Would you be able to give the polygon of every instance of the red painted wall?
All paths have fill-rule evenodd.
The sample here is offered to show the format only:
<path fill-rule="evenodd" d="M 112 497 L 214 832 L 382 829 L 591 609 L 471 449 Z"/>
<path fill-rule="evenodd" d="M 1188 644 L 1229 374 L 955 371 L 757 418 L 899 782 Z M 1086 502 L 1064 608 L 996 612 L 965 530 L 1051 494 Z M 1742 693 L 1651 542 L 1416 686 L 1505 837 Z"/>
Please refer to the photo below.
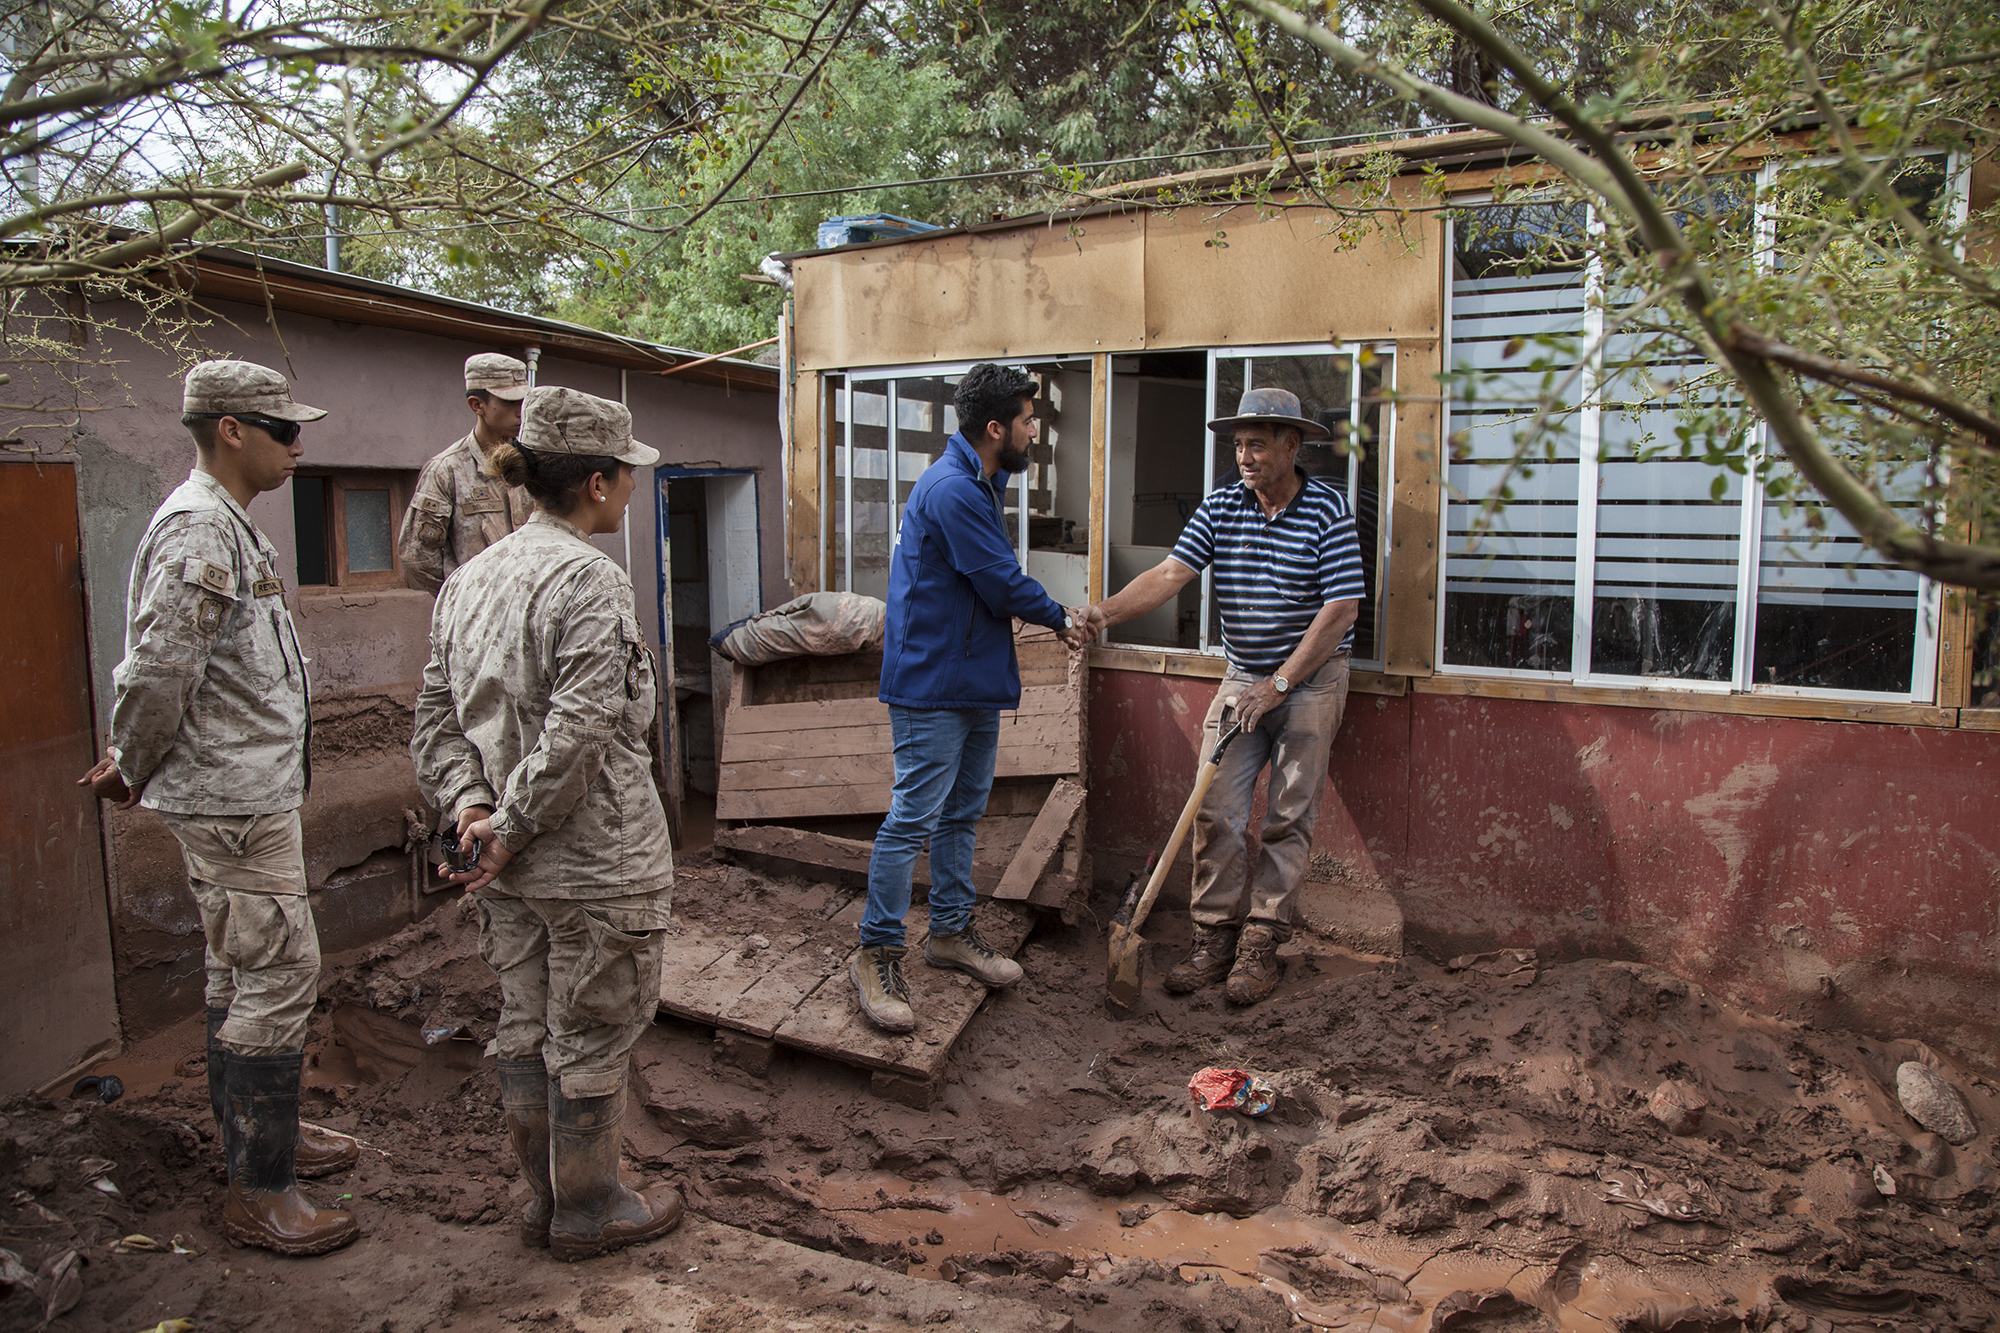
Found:
<path fill-rule="evenodd" d="M 1349 702 L 1314 843 L 1396 897 L 1408 947 L 1439 957 L 1503 945 L 1538 947 L 1546 956 L 1613 955 L 1652 961 L 1746 1004 L 1942 1042 L 1991 1068 L 1999 1064 L 1996 904 L 2000 904 L 2000 733 L 1414 694 L 1398 698 L 1353 694 Z M 1195 773 L 1195 736 L 1216 682 L 1104 669 L 1093 673 L 1091 703 L 1091 826 L 1102 873 L 1114 873 L 1168 835 Z M 1170 882 L 1185 902 L 1186 876 Z"/>

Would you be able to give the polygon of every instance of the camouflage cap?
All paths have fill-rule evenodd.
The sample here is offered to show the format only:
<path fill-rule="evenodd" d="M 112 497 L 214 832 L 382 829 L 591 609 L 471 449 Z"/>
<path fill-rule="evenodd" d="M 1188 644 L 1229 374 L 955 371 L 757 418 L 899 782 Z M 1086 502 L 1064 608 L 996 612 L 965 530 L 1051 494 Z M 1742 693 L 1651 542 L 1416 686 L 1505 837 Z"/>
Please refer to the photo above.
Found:
<path fill-rule="evenodd" d="M 327 415 L 325 410 L 294 402 L 288 380 L 276 370 L 242 360 L 211 360 L 198 363 L 187 373 L 184 383 L 184 414 L 250 415 L 300 422 L 315 421 Z"/>
<path fill-rule="evenodd" d="M 498 353 L 482 353 L 469 357 L 464 364 L 465 386 L 468 392 L 479 390 L 498 398 L 516 401 L 524 399 L 529 391 L 528 368 L 521 360 Z"/>
<path fill-rule="evenodd" d="M 632 438 L 632 416 L 624 405 L 567 387 L 538 386 L 528 391 L 517 436 L 518 445 L 537 453 L 605 456 L 640 468 L 658 463 L 658 451 Z"/>

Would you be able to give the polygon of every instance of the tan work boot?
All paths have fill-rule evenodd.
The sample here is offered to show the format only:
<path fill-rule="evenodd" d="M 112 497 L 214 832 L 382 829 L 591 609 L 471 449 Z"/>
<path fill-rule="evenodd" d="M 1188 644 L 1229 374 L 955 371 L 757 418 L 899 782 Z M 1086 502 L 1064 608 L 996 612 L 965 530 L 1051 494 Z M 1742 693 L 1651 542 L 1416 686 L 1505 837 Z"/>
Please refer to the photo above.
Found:
<path fill-rule="evenodd" d="M 590 1258 L 666 1234 L 681 1222 L 685 1208 L 680 1192 L 669 1186 L 654 1186 L 642 1195 L 621 1184 L 618 1169 L 627 1094 L 622 1079 L 616 1091 L 608 1095 L 575 1099 L 564 1097 L 557 1082 L 547 1082 L 552 1164 L 553 1214 L 548 1228 L 549 1244 L 555 1258 L 567 1262 Z"/>
<path fill-rule="evenodd" d="M 351 1137 L 313 1123 L 300 1121 L 294 1171 L 299 1178 L 318 1178 L 349 1168 L 358 1163 L 360 1151 L 358 1141 Z M 219 1042 L 219 1032 L 227 1018 L 227 1009 L 209 1008 L 207 1012 L 207 1040 L 206 1063 L 213 1115 L 226 1140 L 226 1072 L 229 1053 Z"/>
<path fill-rule="evenodd" d="M 299 1089 L 304 1054 L 248 1056 L 231 1053 L 227 1058 L 225 1136 L 229 1181 L 223 1212 L 224 1231 L 234 1241 L 291 1256 L 319 1255 L 351 1243 L 361 1233 L 353 1216 L 344 1210 L 315 1208 L 299 1193 L 295 1171 Z"/>
<path fill-rule="evenodd" d="M 1235 962 L 1228 975 L 1224 997 L 1234 1005 L 1256 1004 L 1272 993 L 1282 974 L 1282 964 L 1276 955 L 1280 942 L 1276 930 L 1262 923 L 1254 922 L 1245 926 L 1240 933 Z"/>
<path fill-rule="evenodd" d="M 1024 971 L 1018 963 L 995 950 L 978 934 L 975 924 L 969 921 L 961 931 L 946 935 L 931 934 L 926 939 L 924 953 L 926 962 L 934 967 L 955 969 L 968 973 L 989 987 L 1002 988 L 1013 985 L 1023 977 Z"/>
<path fill-rule="evenodd" d="M 520 1222 L 520 1237 L 525 1247 L 544 1249 L 550 1247 L 549 1229 L 554 1209 L 553 1188 L 551 1180 L 551 1139 L 548 1077 L 542 1057 L 499 1059 L 498 1070 L 504 1127 L 531 1195 Z"/>
<path fill-rule="evenodd" d="M 907 950 L 896 946 L 872 946 L 859 949 L 850 961 L 850 976 L 855 985 L 860 1005 L 864 1013 L 872 1022 L 888 1031 L 900 1033 L 912 1031 L 916 1025 L 914 1013 L 909 1003 L 910 993 L 901 971 L 901 960 Z"/>
<path fill-rule="evenodd" d="M 1163 987 L 1169 994 L 1186 994 L 1216 983 L 1228 976 L 1237 953 L 1237 929 L 1229 926 L 1208 926 L 1197 923 L 1194 928 L 1193 950 L 1188 958 L 1170 970 L 1163 981 Z"/>

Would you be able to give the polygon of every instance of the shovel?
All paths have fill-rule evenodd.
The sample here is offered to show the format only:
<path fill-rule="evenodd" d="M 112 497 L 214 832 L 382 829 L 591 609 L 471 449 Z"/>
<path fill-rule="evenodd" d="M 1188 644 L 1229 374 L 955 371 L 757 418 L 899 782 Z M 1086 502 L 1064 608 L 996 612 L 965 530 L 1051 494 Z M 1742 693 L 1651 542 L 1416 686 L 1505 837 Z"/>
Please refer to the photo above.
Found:
<path fill-rule="evenodd" d="M 1143 975 L 1140 931 L 1229 744 L 1241 733 L 1240 724 L 1232 723 L 1220 735 L 1216 745 L 1199 771 L 1192 791 L 1162 854 L 1147 863 L 1151 873 L 1142 894 L 1134 900 L 1137 875 L 1129 886 L 1126 901 L 1111 923 L 1107 978 L 1108 999 L 1118 1009 L 1131 1009 L 1140 999 Z"/>

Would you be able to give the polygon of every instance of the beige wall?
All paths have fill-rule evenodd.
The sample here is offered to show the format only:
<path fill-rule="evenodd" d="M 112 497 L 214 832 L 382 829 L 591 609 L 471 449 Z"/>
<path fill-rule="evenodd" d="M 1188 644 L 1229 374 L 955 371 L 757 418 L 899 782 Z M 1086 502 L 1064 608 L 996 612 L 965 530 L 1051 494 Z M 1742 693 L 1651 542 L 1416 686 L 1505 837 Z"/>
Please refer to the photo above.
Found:
<path fill-rule="evenodd" d="M 802 257 L 794 261 L 799 366 L 808 370 L 1156 349 L 1439 336 L 1441 224 L 1425 213 L 1403 224 L 1368 229 L 1368 239 L 1353 241 L 1340 234 L 1353 226 L 1324 209 L 1239 207 L 1101 215 Z"/>

